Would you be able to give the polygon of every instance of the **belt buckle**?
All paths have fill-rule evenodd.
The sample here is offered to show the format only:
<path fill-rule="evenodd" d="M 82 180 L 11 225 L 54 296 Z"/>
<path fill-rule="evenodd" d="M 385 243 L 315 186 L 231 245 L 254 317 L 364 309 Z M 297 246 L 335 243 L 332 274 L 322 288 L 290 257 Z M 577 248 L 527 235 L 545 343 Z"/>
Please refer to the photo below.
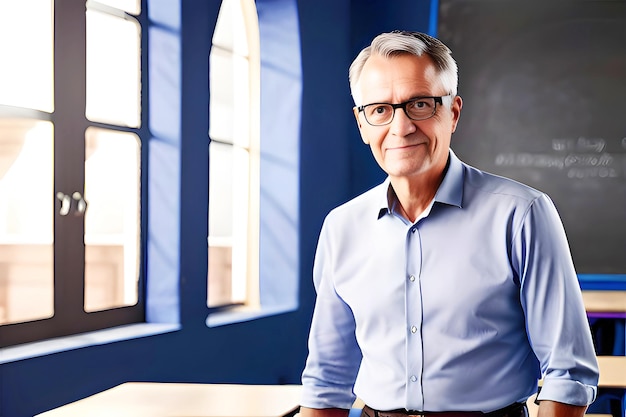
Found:
<path fill-rule="evenodd" d="M 418 412 L 416 413 L 412 413 L 407 416 L 409 417 L 424 417 L 427 415 L 423 412 Z"/>

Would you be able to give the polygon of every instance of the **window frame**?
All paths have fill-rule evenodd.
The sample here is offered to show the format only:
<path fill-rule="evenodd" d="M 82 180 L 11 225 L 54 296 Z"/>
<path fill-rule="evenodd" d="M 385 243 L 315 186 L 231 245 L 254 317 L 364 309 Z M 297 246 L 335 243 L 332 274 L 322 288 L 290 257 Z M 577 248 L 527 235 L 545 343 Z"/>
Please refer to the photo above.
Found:
<path fill-rule="evenodd" d="M 260 137 L 260 42 L 259 25 L 255 2 L 251 0 L 231 0 L 238 2 L 242 13 L 241 17 L 245 27 L 246 57 L 237 52 L 237 42 L 229 48 L 214 41 L 219 28 L 219 15 L 212 43 L 211 55 L 215 50 L 234 58 L 245 58 L 247 66 L 248 99 L 246 104 L 247 114 L 237 114 L 232 117 L 237 120 L 246 119 L 244 124 L 248 126 L 243 146 L 233 132 L 229 141 L 209 137 L 209 143 L 213 142 L 221 145 L 228 146 L 235 151 L 242 151 L 247 153 L 247 163 L 244 167 L 233 160 L 232 172 L 247 172 L 246 181 L 247 186 L 245 215 L 233 218 L 232 224 L 234 229 L 235 224 L 245 224 L 245 241 L 240 241 L 234 230 L 231 239 L 231 264 L 235 264 L 238 257 L 245 258 L 237 262 L 245 263 L 244 276 L 235 276 L 235 269 L 229 268 L 231 289 L 236 281 L 245 286 L 245 295 L 242 299 L 231 293 L 230 301 L 223 304 L 213 305 L 209 303 L 212 284 L 209 267 L 207 274 L 208 285 L 207 304 L 210 312 L 233 308 L 256 309 L 260 308 L 259 242 L 260 204 L 260 156 L 261 150 Z M 220 196 L 209 189 L 209 199 L 213 198 L 217 200 Z M 232 182 L 232 194 L 237 191 L 236 183 Z M 207 241 L 210 249 L 212 238 L 209 232 Z M 210 77 L 214 77 L 215 68 L 211 68 Z M 211 153 L 209 153 L 209 166 L 211 166 Z M 211 224 L 211 217 L 209 212 L 209 229 Z M 233 110 L 237 110 L 237 106 L 233 104 Z M 223 0 L 221 6 L 228 0 Z M 209 254 L 209 265 L 211 260 Z"/>
<path fill-rule="evenodd" d="M 0 347 L 10 346 L 145 321 L 145 301 L 144 292 L 145 282 L 146 188 L 147 179 L 145 166 L 148 134 L 145 122 L 141 122 L 139 128 L 130 128 L 111 124 L 88 121 L 85 115 L 86 93 L 86 4 L 85 0 L 53 1 L 54 73 L 54 111 L 49 113 L 7 106 L 0 106 L 0 117 L 21 117 L 52 121 L 54 131 L 54 193 L 49 197 L 54 199 L 54 312 L 51 318 L 0 325 Z M 84 311 L 84 264 L 85 260 L 84 231 L 84 216 L 63 216 L 59 215 L 60 203 L 54 196 L 59 192 L 70 193 L 76 190 L 84 194 L 85 172 L 85 133 L 88 127 L 94 127 L 136 134 L 141 142 L 140 255 L 138 289 L 138 302 L 134 305 L 90 312 Z M 144 6 L 138 16 L 128 15 L 137 21 L 141 28 L 141 121 L 147 113 L 147 57 L 148 35 Z"/>
<path fill-rule="evenodd" d="M 229 306 L 224 309 L 211 309 L 205 322 L 208 328 L 253 320 L 297 310 L 300 302 L 300 235 L 301 231 L 300 206 L 301 133 L 303 82 L 299 19 L 297 2 L 290 0 L 255 0 L 258 18 L 260 50 L 260 91 L 259 132 L 260 136 L 259 197 L 258 276 L 259 302 L 257 306 Z"/>

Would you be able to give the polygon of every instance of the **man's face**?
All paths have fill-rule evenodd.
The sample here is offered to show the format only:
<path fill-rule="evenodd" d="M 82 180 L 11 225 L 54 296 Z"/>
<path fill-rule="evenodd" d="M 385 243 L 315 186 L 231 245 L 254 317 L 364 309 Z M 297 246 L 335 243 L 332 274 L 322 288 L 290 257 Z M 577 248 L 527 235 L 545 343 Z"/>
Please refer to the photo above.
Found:
<path fill-rule="evenodd" d="M 409 179 L 419 176 L 435 180 L 439 178 L 447 162 L 451 136 L 458 122 L 463 101 L 457 96 L 453 101 L 451 108 L 445 105 L 437 105 L 436 112 L 431 118 L 419 121 L 410 120 L 401 108 L 396 109 L 394 118 L 390 124 L 382 126 L 372 126 L 365 120 L 363 112 L 354 111 L 363 141 L 370 146 L 374 157 L 382 169 L 390 176 Z M 426 55 L 419 57 L 407 54 L 388 58 L 377 56 L 371 56 L 364 65 L 357 88 L 362 99 L 360 104 L 366 105 L 372 103 L 400 103 L 416 97 L 425 96 L 445 96 L 449 92 L 444 90 L 432 60 Z"/>

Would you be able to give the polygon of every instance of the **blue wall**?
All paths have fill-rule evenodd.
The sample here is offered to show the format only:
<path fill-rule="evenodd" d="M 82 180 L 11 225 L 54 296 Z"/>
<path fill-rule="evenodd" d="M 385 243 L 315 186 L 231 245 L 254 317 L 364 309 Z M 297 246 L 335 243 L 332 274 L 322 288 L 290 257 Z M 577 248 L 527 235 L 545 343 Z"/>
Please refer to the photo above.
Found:
<path fill-rule="evenodd" d="M 177 251 L 179 269 L 175 273 L 181 277 L 180 330 L 164 334 L 71 350 L 0 365 L 0 417 L 26 417 L 71 402 L 126 381 L 205 382 L 273 384 L 298 383 L 307 352 L 306 341 L 314 300 L 311 272 L 317 237 L 325 214 L 333 207 L 376 183 L 382 176 L 367 148 L 360 140 L 352 114 L 347 77 L 348 66 L 356 54 L 375 33 L 393 28 L 429 31 L 430 0 L 395 0 L 391 2 L 368 0 L 296 0 L 299 16 L 303 81 L 302 120 L 300 142 L 300 211 L 299 256 L 300 302 L 297 311 L 247 322 L 211 328 L 206 327 L 206 269 L 195 267 L 206 262 L 206 223 L 207 155 L 206 142 L 208 101 L 207 74 L 210 37 L 219 5 L 217 1 L 181 0 L 182 43 L 181 102 L 180 136 L 155 146 L 153 163 L 178 164 L 177 157 L 182 159 L 175 189 L 180 196 L 180 205 L 172 210 L 176 215 L 168 226 L 180 232 L 180 242 L 175 239 L 170 250 Z M 154 4 L 171 2 L 175 0 L 154 0 Z"/>

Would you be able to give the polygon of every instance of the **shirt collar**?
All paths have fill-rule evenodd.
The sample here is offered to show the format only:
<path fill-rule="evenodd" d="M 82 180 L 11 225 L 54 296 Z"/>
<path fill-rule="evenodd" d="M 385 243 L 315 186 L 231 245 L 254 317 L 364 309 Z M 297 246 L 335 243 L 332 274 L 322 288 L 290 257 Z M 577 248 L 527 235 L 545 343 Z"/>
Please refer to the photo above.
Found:
<path fill-rule="evenodd" d="M 450 149 L 448 163 L 444 178 L 435 195 L 434 200 L 435 202 L 462 207 L 463 189 L 463 181 L 464 177 L 463 170 L 463 164 L 454 153 Z M 378 220 L 386 214 L 390 214 L 397 203 L 397 199 L 388 176 L 380 189 L 385 191 L 380 193 L 379 202 Z"/>
<path fill-rule="evenodd" d="M 463 191 L 464 173 L 463 164 L 454 153 L 451 149 L 449 152 L 448 167 L 444 178 L 435 196 L 435 202 L 438 202 L 459 207 L 462 208 Z"/>

